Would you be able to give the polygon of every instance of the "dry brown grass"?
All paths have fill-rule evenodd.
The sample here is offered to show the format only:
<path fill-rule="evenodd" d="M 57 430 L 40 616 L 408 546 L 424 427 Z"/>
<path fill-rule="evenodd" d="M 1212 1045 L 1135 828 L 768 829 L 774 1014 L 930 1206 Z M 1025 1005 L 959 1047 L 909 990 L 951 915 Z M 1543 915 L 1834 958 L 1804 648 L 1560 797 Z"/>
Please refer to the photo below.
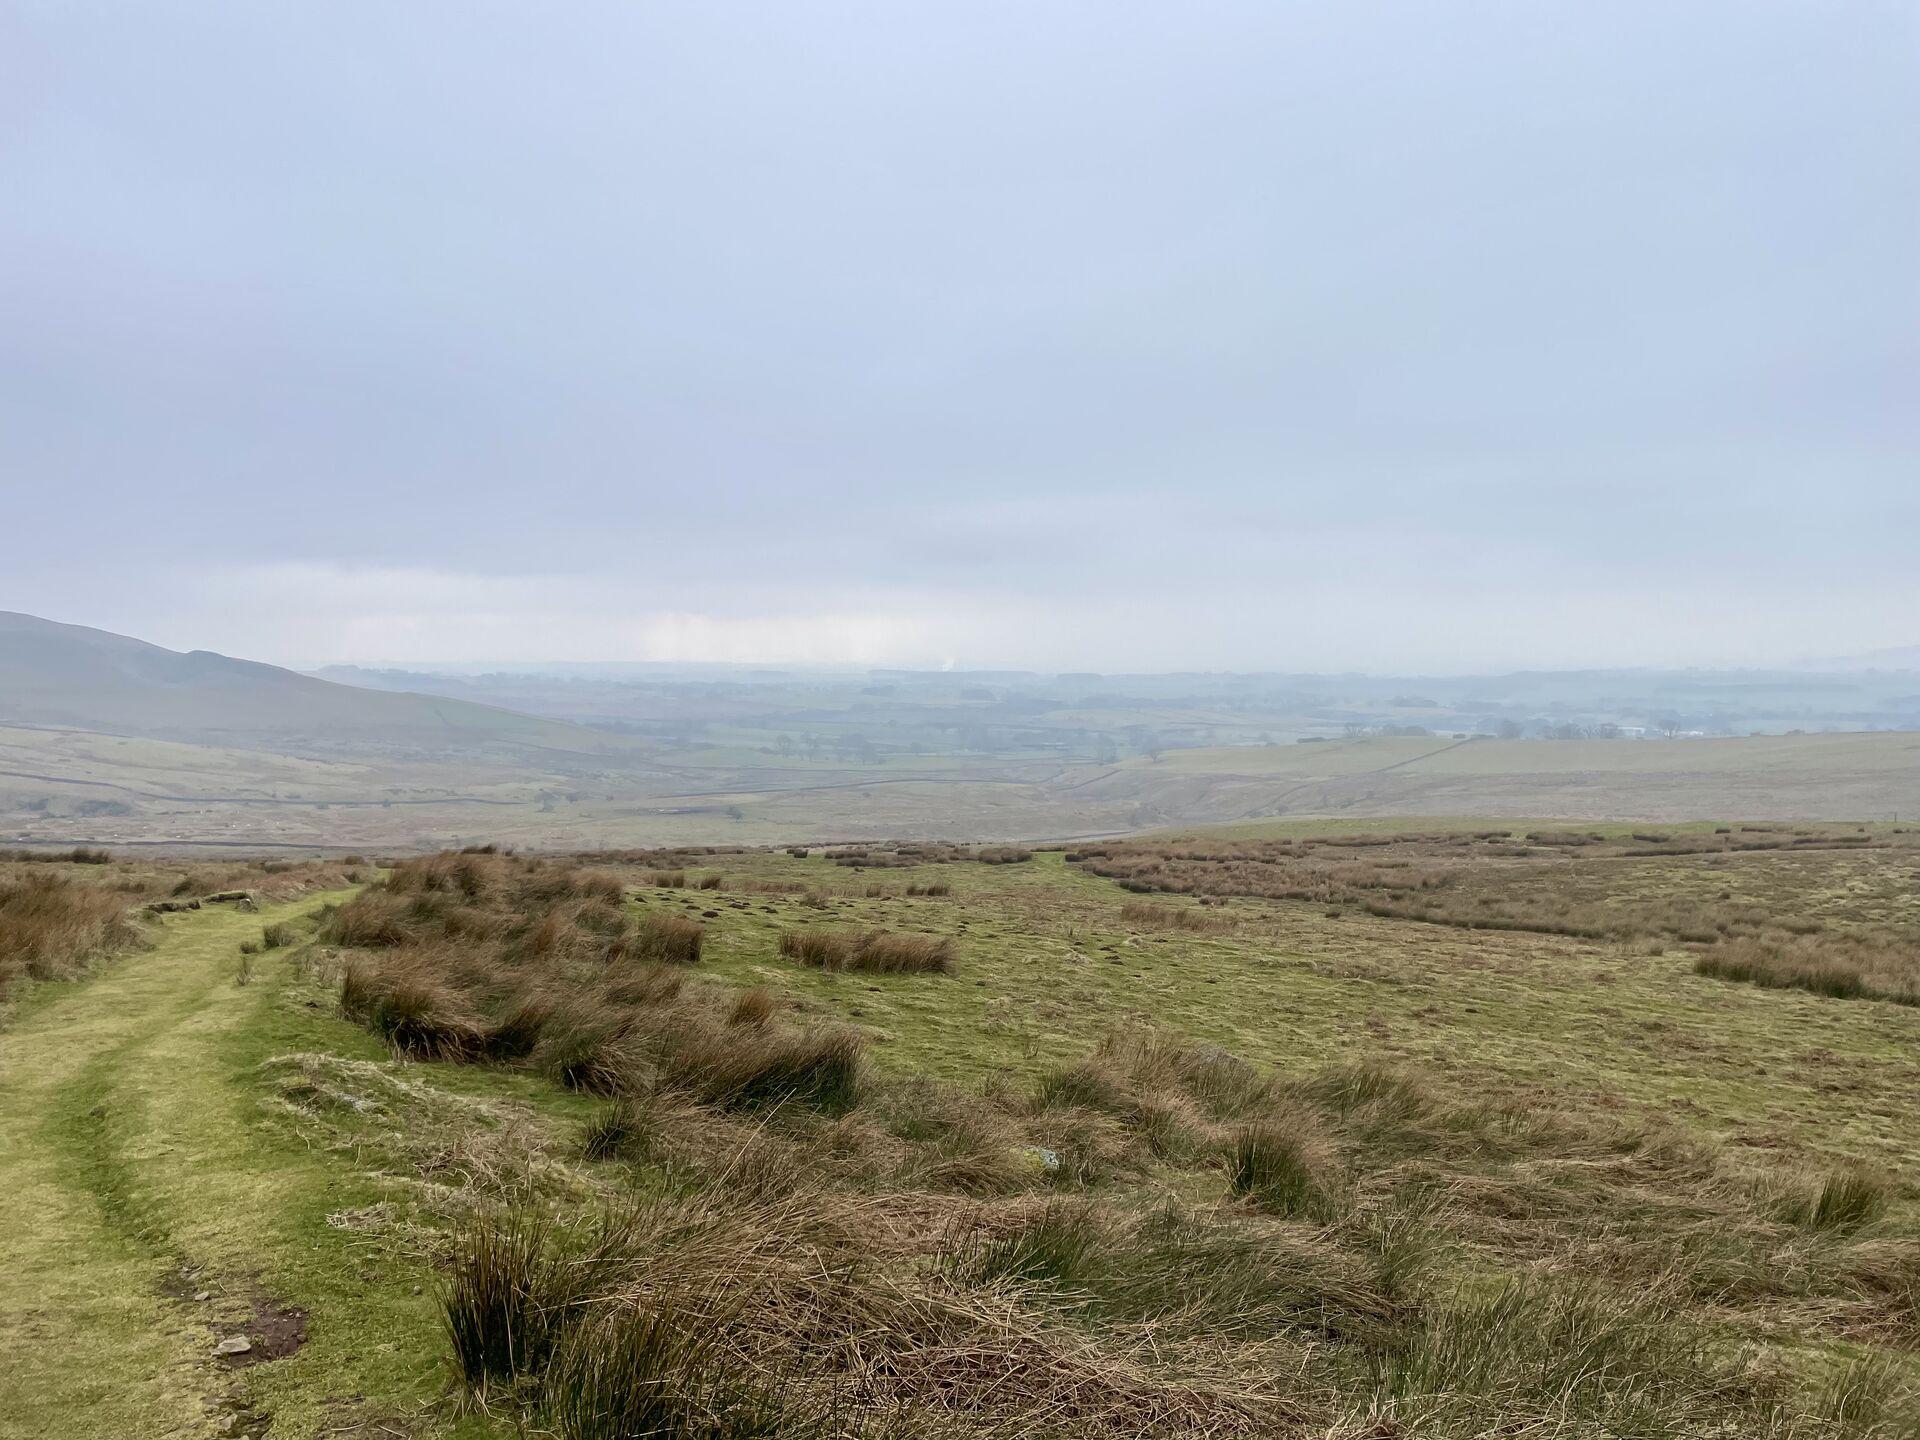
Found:
<path fill-rule="evenodd" d="M 692 964 L 700 959 L 706 929 L 696 921 L 674 916 L 658 914 L 649 916 L 639 925 L 634 947 L 635 953 L 646 959 L 663 963 Z"/>
<path fill-rule="evenodd" d="M 103 885 L 88 884 L 51 871 L 34 871 L 0 882 L 0 998 L 22 979 L 57 979 L 71 977 L 94 958 L 133 945 L 141 933 L 129 916 L 126 894 Z"/>
<path fill-rule="evenodd" d="M 1765 899 L 1705 888 L 1713 870 L 1684 871 L 1677 866 L 1726 864 L 1733 857 L 1768 851 L 1784 866 L 1821 860 L 1823 853 L 1914 848 L 1914 838 L 1899 832 L 1877 835 L 1835 827 L 1740 829 L 1717 834 L 1689 833 L 1648 844 L 1653 832 L 1615 838 L 1588 831 L 1533 831 L 1518 845 L 1504 832 L 1307 837 L 1291 840 L 1127 841 L 1070 852 L 1068 860 L 1131 891 L 1211 898 L 1246 896 L 1360 910 L 1374 916 L 1477 930 L 1530 931 L 1584 939 L 1714 946 L 1753 939 L 1771 946 L 1823 929 L 1825 920 L 1794 909 L 1792 888 L 1771 889 Z M 1829 956 L 1839 968 L 1862 970 L 1862 988 L 1892 999 L 1903 992 L 1908 964 L 1899 952 L 1920 947 L 1920 933 L 1881 937 L 1877 959 L 1852 942 L 1839 942 L 1847 957 Z M 1663 894 L 1658 881 L 1643 884 L 1633 868 L 1655 855 L 1666 865 L 1665 878 L 1694 875 L 1697 883 Z M 1799 962 L 1817 979 L 1821 968 L 1804 947 L 1787 946 L 1780 964 L 1753 971 L 1786 973 Z M 1737 966 L 1755 957 L 1722 950 L 1702 971 L 1713 974 L 1721 960 Z M 1123 918 L 1145 925 L 1156 923 L 1146 907 L 1123 910 Z M 1818 896 L 1818 875 L 1809 873 L 1808 898 Z"/>
<path fill-rule="evenodd" d="M 1842 1176 L 1780 1206 L 1697 1145 L 1565 1117 L 1460 1106 L 1426 1095 L 1417 1077 L 1360 1065 L 1286 1082 L 1154 1030 L 1122 1031 L 1031 1100 L 957 1096 L 923 1081 L 869 1094 L 837 1120 L 727 1122 L 725 1091 L 685 1087 L 693 1109 L 623 1101 L 597 1120 L 588 1141 L 609 1163 L 682 1165 L 699 1178 L 572 1231 L 482 1214 L 463 1243 L 448 1297 L 450 1325 L 470 1386 L 520 1402 L 556 1435 L 598 1435 L 592 1417 L 699 1426 L 704 1434 L 1039 1436 L 1361 1435 L 1382 1415 L 1413 1433 L 1745 1434 L 1776 1440 L 1878 1436 L 1902 1403 L 1897 1379 L 1861 1397 L 1858 1422 L 1830 1419 L 1824 1391 L 1801 1391 L 1712 1338 L 1732 1307 L 1816 1316 L 1836 1334 L 1861 1335 L 1912 1308 L 1886 1290 L 1863 1302 L 1859 1266 L 1889 1263 L 1873 1231 L 1887 1192 Z M 1146 1158 L 1169 1105 L 1196 1131 L 1179 1164 L 1238 1201 L 1202 1206 L 1137 1202 L 1125 1173 L 1095 1176 L 1071 1163 L 1072 1131 L 1097 1129 Z M 1439 1283 L 1439 1260 L 1464 1246 L 1478 1267 L 1522 1264 L 1526 1277 L 1463 1299 Z M 1035 1153 L 1026 1135 L 1061 1157 L 1057 1167 L 949 1165 L 969 1151 Z M 506 1360 L 515 1323 L 532 1339 L 523 1362 Z"/>
<path fill-rule="evenodd" d="M 903 934 L 876 930 L 848 932 L 814 929 L 783 932 L 780 942 L 781 955 L 821 969 L 888 973 L 953 974 L 958 956 L 952 939 L 945 937 Z"/>
<path fill-rule="evenodd" d="M 764 1025 L 771 1019 L 777 1007 L 777 1003 L 773 993 L 764 987 L 755 987 L 739 992 L 728 1014 L 728 1023 L 736 1025 Z"/>
<path fill-rule="evenodd" d="M 1207 913 L 1201 910 L 1129 900 L 1121 906 L 1121 918 L 1132 925 L 1161 929 L 1176 929 L 1196 933 L 1222 933 L 1231 929 L 1231 923 L 1226 917 Z"/>
<path fill-rule="evenodd" d="M 1725 939 L 1696 957 L 1696 973 L 1771 988 L 1796 988 L 1835 998 L 1866 998 L 1920 1006 L 1920 938 L 1887 934 L 1832 931 L 1809 935 L 1776 934 Z"/>

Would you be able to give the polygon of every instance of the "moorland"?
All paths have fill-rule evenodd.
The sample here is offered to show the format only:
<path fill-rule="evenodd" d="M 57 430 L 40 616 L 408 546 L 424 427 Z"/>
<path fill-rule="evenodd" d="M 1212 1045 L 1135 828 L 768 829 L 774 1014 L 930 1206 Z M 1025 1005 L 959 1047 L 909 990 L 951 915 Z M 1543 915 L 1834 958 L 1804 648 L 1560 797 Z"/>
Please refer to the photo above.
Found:
<path fill-rule="evenodd" d="M 931 842 L 514 855 L 499 849 L 317 862 L 22 853 L 0 864 L 0 1168 L 21 1220 L 1 1240 L 0 1325 L 16 1358 L 0 1434 L 635 1435 L 1912 1436 L 1920 1343 L 1920 833 L 1895 824 L 1257 821 L 1044 848 Z"/>

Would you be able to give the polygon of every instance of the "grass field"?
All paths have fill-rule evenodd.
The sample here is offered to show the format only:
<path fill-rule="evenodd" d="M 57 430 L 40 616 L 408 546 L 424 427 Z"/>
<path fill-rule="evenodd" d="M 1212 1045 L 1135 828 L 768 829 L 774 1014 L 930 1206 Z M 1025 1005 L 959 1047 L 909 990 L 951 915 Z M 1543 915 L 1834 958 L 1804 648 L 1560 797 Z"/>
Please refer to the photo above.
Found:
<path fill-rule="evenodd" d="M 1771 936 L 1913 935 L 1920 848 L 1896 829 L 1668 827 L 1660 833 L 1480 822 L 1247 828 L 1145 840 L 1161 869 L 1124 847 L 983 863 L 958 852 L 606 854 L 539 866 L 482 854 L 404 868 L 382 885 L 149 919 L 148 947 L 97 961 L 88 979 L 28 984 L 0 1036 L 0 1176 L 23 1201 L 0 1266 L 0 1337 L 17 1357 L 0 1434 L 492 1435 L 658 1435 L 1913 1436 L 1920 1369 L 1920 1006 L 1744 984 L 1696 972 L 1702 953 Z M 1466 927 L 1486 894 L 1543 926 L 1600 906 L 1607 936 Z M 172 893 L 187 875 L 109 865 L 33 866 L 139 896 Z M 1225 892 L 1242 882 L 1249 845 L 1267 871 L 1344 885 L 1332 901 Z M 1365 910 L 1418 868 L 1432 919 Z M 245 1365 L 214 1355 L 227 1336 L 248 1337 Z M 1094 873 L 1121 861 L 1159 889 Z"/>

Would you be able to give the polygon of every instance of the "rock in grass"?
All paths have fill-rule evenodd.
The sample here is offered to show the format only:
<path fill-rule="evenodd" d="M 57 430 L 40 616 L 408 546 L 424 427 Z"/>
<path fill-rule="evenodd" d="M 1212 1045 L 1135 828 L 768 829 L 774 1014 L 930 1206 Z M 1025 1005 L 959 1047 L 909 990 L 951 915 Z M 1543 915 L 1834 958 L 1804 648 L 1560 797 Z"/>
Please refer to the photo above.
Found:
<path fill-rule="evenodd" d="M 1024 1145 L 1019 1147 L 1019 1153 L 1026 1164 L 1037 1172 L 1048 1173 L 1058 1171 L 1061 1165 L 1061 1158 L 1057 1152 L 1044 1146 L 1034 1145 Z"/>
<path fill-rule="evenodd" d="M 215 1347 L 214 1352 L 216 1356 L 231 1356 L 249 1353 L 252 1348 L 251 1340 L 244 1336 L 230 1336 L 220 1341 Z"/>

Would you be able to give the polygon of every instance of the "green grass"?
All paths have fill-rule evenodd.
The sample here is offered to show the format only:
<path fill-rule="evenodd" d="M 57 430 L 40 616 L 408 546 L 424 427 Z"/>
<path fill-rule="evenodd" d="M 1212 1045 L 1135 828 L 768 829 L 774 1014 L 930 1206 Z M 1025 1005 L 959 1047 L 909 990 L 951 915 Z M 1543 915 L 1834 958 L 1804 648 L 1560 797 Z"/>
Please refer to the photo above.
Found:
<path fill-rule="evenodd" d="M 865 1030 L 876 1065 L 975 1085 L 993 1077 L 1031 1076 L 1080 1056 L 1113 1024 L 1144 1018 L 1293 1074 L 1362 1055 L 1416 1067 L 1439 1083 L 1566 1106 L 1627 1106 L 1681 1118 L 1717 1135 L 1767 1151 L 1789 1143 L 1823 1159 L 1851 1158 L 1894 1169 L 1920 1162 L 1920 1012 L 1907 1007 L 1736 987 L 1693 973 L 1690 952 L 1534 934 L 1470 931 L 1348 913 L 1334 920 L 1313 904 L 1238 900 L 1210 913 L 1231 918 L 1233 931 L 1217 936 L 1132 928 L 1119 917 L 1127 893 L 1044 852 L 1028 865 L 997 867 L 961 864 L 857 874 L 814 860 L 761 855 L 729 869 L 862 890 L 870 874 L 894 889 L 936 874 L 955 886 L 951 899 L 876 899 L 836 894 L 822 913 L 789 896 L 741 895 L 746 911 L 714 898 L 703 969 L 742 986 L 767 985 Z M 959 952 L 953 979 L 819 972 L 777 957 L 781 929 L 820 923 L 951 935 Z M 1639 866 L 1645 885 L 1702 884 L 1759 890 L 1815 857 L 1761 853 L 1731 857 L 1713 869 L 1676 861 Z M 1833 861 L 1854 868 L 1806 880 L 1809 903 L 1878 909 L 1880 892 L 1861 881 L 1882 863 L 1869 853 Z M 687 899 L 648 891 L 644 906 L 676 908 Z"/>

